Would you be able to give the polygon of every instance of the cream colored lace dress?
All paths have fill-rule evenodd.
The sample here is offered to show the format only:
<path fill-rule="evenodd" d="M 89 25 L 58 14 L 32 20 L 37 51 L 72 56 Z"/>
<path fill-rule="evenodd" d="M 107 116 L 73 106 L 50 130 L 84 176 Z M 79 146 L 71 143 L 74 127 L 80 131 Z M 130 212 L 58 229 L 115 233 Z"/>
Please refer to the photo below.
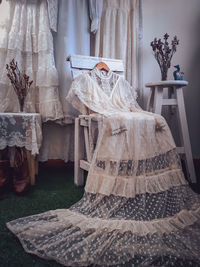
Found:
<path fill-rule="evenodd" d="M 25 100 L 25 112 L 37 112 L 41 114 L 43 122 L 50 120 L 56 120 L 64 117 L 61 104 L 59 99 L 58 84 L 58 76 L 54 60 L 53 39 L 50 27 L 46 0 L 8 0 L 1 3 L 0 8 L 0 112 L 19 112 L 19 106 L 17 97 L 7 76 L 6 65 L 13 59 L 18 62 L 19 69 L 27 74 L 33 82 L 30 91 Z"/>
<path fill-rule="evenodd" d="M 89 74 L 82 74 L 74 80 L 67 98 L 73 105 L 83 113 L 90 114 L 91 120 L 94 115 L 99 117 L 99 131 L 95 150 L 88 176 L 83 198 L 69 209 L 52 210 L 44 213 L 23 218 L 7 223 L 8 228 L 19 238 L 26 251 L 47 259 L 53 259 L 66 266 L 200 266 L 199 254 L 200 242 L 200 198 L 189 187 L 183 175 L 170 131 L 164 119 L 160 116 L 142 111 L 136 101 L 136 93 L 124 79 L 111 71 L 105 74 L 96 69 Z M 90 136 L 94 138 L 92 130 Z"/>

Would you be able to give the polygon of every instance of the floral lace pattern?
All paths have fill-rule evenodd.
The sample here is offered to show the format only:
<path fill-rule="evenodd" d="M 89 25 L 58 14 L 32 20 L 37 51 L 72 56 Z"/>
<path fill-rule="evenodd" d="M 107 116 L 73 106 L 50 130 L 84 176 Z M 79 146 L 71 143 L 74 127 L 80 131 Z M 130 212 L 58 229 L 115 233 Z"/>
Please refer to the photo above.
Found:
<path fill-rule="evenodd" d="M 38 154 L 39 154 L 39 149 L 41 145 L 42 141 L 41 118 L 42 117 L 38 114 L 26 113 L 0 113 L 0 150 L 4 149 L 7 146 L 13 147 L 12 146 L 24 147 L 28 150 L 30 150 L 33 155 Z"/>

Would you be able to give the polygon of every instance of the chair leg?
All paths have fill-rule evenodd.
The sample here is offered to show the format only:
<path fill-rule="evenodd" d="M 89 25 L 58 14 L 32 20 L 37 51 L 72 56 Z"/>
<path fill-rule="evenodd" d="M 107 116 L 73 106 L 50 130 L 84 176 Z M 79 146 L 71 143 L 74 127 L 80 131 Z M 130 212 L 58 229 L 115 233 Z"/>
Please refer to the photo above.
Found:
<path fill-rule="evenodd" d="M 75 145 L 74 162 L 74 184 L 78 186 L 83 186 L 84 184 L 84 170 L 80 168 L 80 160 L 83 159 L 84 155 L 84 144 L 82 140 L 81 142 L 81 133 L 82 133 L 80 124 L 80 120 L 81 119 L 77 118 L 75 120 Z"/>

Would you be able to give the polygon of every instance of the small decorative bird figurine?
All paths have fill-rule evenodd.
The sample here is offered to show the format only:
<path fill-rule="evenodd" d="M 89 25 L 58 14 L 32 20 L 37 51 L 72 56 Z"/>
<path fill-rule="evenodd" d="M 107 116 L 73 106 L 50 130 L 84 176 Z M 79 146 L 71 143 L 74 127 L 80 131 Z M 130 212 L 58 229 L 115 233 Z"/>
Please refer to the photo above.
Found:
<path fill-rule="evenodd" d="M 174 79 L 177 80 L 183 80 L 183 75 L 184 73 L 180 71 L 180 65 L 177 65 L 173 66 L 177 69 L 173 72 Z"/>

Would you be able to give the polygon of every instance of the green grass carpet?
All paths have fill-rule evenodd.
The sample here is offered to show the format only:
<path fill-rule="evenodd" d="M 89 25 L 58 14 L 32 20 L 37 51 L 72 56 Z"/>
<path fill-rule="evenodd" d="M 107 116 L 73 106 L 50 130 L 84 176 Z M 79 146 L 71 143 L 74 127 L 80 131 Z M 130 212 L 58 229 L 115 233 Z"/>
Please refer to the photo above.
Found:
<path fill-rule="evenodd" d="M 5 223 L 17 218 L 45 212 L 45 211 L 63 208 L 68 208 L 82 197 L 83 193 L 83 188 L 78 188 L 73 185 L 73 168 L 69 168 L 66 164 L 49 165 L 43 162 L 39 169 L 39 174 L 36 180 L 36 185 L 32 187 L 26 196 L 17 196 L 13 193 L 11 193 L 4 199 L 0 201 L 0 267 L 44 267 L 48 266 L 55 267 L 62 266 L 53 261 L 47 261 L 39 258 L 39 257 L 26 253 L 22 247 L 19 241 L 6 227 Z"/>
<path fill-rule="evenodd" d="M 7 198 L 0 200 L 0 267 L 55 267 L 62 266 L 54 261 L 47 261 L 39 258 L 39 257 L 26 253 L 22 247 L 19 241 L 6 227 L 5 223 L 14 219 L 44 212 L 48 210 L 51 210 L 63 208 L 68 208 L 82 197 L 83 193 L 83 188 L 78 188 L 73 185 L 73 167 L 69 168 L 68 165 L 58 161 L 51 161 L 53 162 L 40 164 L 39 175 L 36 181 L 36 185 L 32 187 L 27 195 L 23 197 L 16 196 L 14 193 L 10 193 Z M 198 161 L 195 165 L 198 179 L 200 182 L 200 165 Z M 199 183 L 192 188 L 197 192 L 200 192 L 200 188 Z"/>

